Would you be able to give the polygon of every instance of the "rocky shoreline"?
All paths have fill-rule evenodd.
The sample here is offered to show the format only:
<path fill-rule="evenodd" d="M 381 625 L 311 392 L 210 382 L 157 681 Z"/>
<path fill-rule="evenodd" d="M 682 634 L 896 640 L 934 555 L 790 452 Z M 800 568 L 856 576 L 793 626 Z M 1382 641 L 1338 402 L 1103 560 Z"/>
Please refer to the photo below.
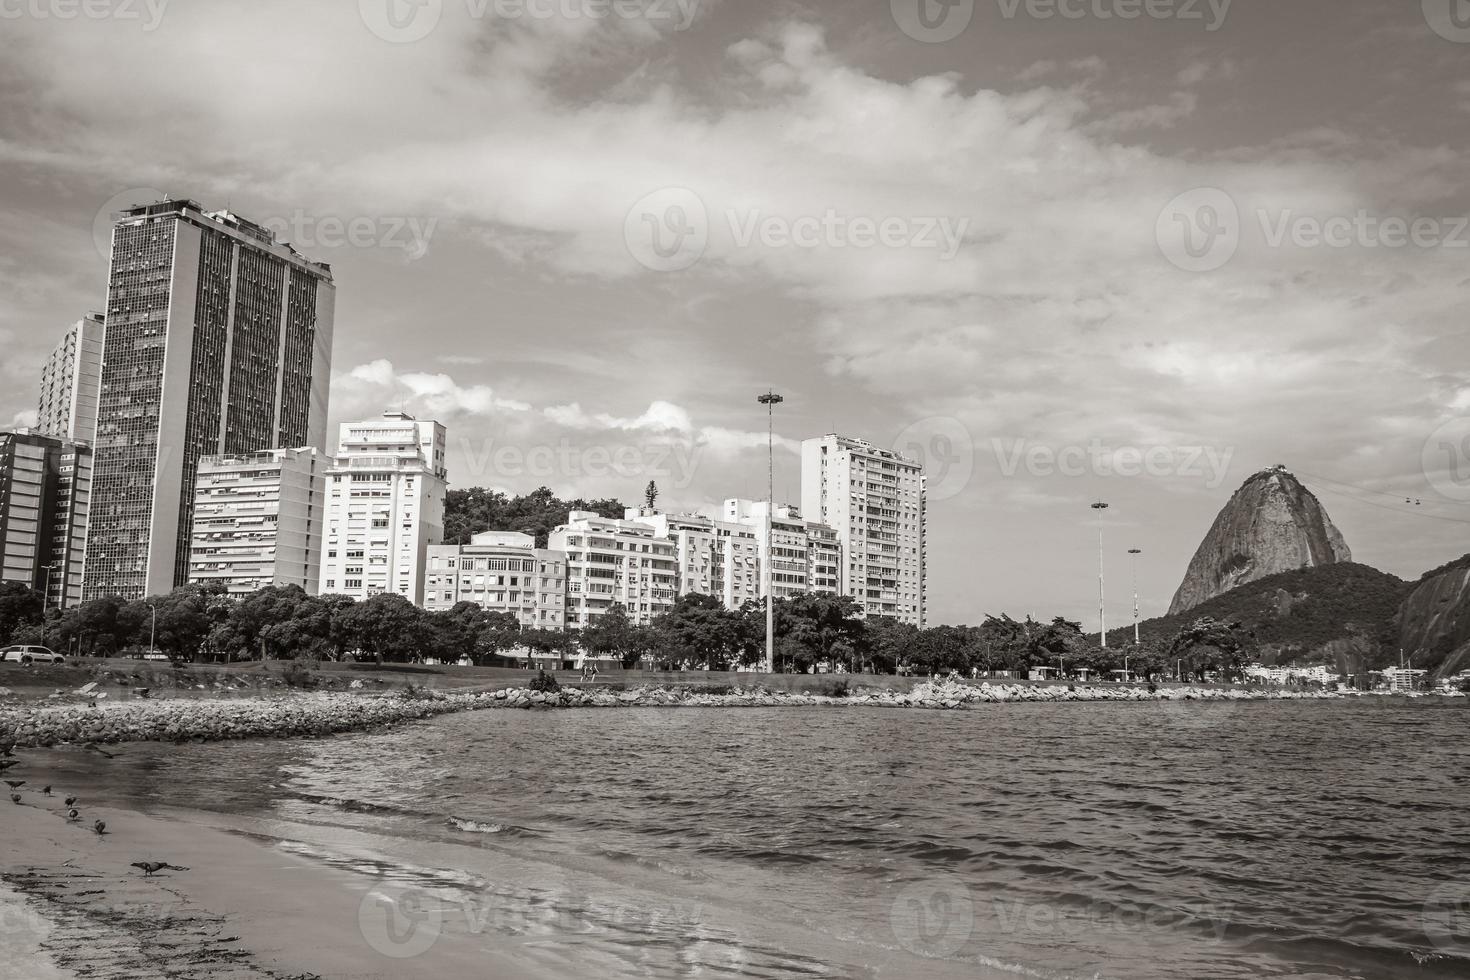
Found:
<path fill-rule="evenodd" d="M 810 706 L 957 709 L 981 703 L 1029 702 L 1310 700 L 1339 698 L 1330 692 L 1263 691 L 1189 687 L 1161 689 L 1153 693 L 1143 688 L 1113 688 L 972 684 L 939 681 L 917 685 L 910 693 L 861 689 L 843 697 L 737 688 L 722 694 L 661 687 L 623 691 L 566 687 L 555 693 L 537 693 L 521 687 L 479 692 L 418 692 L 384 695 L 321 693 L 265 698 L 131 700 L 96 706 L 77 702 L 0 708 L 0 740 L 21 747 L 45 747 L 68 743 L 103 743 L 323 736 L 379 728 L 453 712 L 492 709 L 518 709 L 666 707 L 791 707 Z"/>

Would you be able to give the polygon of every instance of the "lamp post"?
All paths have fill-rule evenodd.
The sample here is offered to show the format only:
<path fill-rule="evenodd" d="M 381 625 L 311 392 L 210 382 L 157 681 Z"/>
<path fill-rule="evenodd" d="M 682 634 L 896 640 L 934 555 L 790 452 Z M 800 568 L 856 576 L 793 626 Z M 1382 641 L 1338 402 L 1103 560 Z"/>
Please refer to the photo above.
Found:
<path fill-rule="evenodd" d="M 150 639 L 149 650 L 151 656 L 155 651 L 156 625 L 156 604 L 152 603 L 147 603 L 151 611 Z"/>
<path fill-rule="evenodd" d="M 51 590 L 52 572 L 58 567 L 54 562 L 40 567 L 46 571 L 45 586 L 43 594 L 43 617 L 49 610 L 49 602 Z"/>
<path fill-rule="evenodd" d="M 771 558 L 773 551 L 772 545 L 773 475 L 773 408 L 784 401 L 784 397 L 769 390 L 758 397 L 758 402 L 768 408 L 768 490 L 765 512 L 764 528 L 766 553 L 763 565 L 763 576 L 765 580 L 766 603 L 765 672 L 774 673 L 774 605 L 772 563 Z"/>
<path fill-rule="evenodd" d="M 1142 553 L 1141 549 L 1131 548 L 1128 553 L 1132 558 L 1132 578 L 1134 605 L 1133 611 L 1134 629 L 1134 645 L 1138 647 L 1140 643 L 1139 624 L 1139 605 L 1137 583 L 1137 556 Z"/>
<path fill-rule="evenodd" d="M 1100 646 L 1106 650 L 1107 645 L 1105 616 L 1104 583 L 1103 536 L 1102 511 L 1108 508 L 1108 504 L 1104 502 L 1095 502 L 1091 504 L 1091 508 L 1099 512 L 1098 539 L 1099 571 L 1099 612 L 1100 634 Z"/>

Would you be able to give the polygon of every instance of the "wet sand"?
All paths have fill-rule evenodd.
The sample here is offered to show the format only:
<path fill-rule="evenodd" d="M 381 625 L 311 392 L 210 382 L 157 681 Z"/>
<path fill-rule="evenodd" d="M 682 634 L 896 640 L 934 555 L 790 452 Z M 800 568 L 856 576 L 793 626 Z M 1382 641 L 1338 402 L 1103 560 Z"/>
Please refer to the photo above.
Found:
<path fill-rule="evenodd" d="M 435 935 L 431 945 L 404 943 L 386 955 L 371 945 L 375 928 L 390 942 L 409 936 L 414 923 L 374 910 L 357 879 L 271 846 L 189 820 L 80 805 L 82 820 L 68 822 L 62 793 L 49 798 L 27 784 L 19 806 L 5 798 L 0 825 L 0 976 L 45 980 L 76 977 L 131 978 L 182 977 L 237 980 L 261 978 L 384 978 L 409 976 L 535 978 L 547 975 L 493 947 L 494 936 Z M 164 861 L 190 869 L 162 871 L 150 877 L 130 864 L 136 861 Z M 106 821 L 105 835 L 91 829 L 96 820 Z"/>

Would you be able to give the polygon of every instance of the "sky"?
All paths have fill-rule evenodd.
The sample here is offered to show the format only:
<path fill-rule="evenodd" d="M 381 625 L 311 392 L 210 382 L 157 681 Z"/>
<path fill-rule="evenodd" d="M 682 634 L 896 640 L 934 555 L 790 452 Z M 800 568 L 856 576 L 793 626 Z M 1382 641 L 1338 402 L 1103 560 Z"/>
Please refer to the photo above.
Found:
<path fill-rule="evenodd" d="M 1096 629 L 1100 530 L 1111 625 L 1131 617 L 1134 571 L 1143 616 L 1162 615 L 1212 517 L 1251 472 L 1283 463 L 1318 493 L 1358 560 L 1410 579 L 1470 550 L 1470 338 L 1470 4 L 1456 0 L 811 0 L 210 0 L 0 0 L 0 424 L 31 421 L 41 361 L 71 322 L 104 304 L 109 217 L 120 208 L 172 194 L 258 220 L 334 271 L 337 288 L 331 422 L 400 409 L 447 424 L 451 484 L 638 500 L 652 479 L 665 509 L 710 512 L 727 496 L 764 496 L 768 423 L 758 393 L 784 394 L 774 418 L 776 498 L 799 503 L 799 440 L 835 431 L 919 456 L 929 472 L 929 621 L 974 624 L 988 614 L 1067 616 Z"/>

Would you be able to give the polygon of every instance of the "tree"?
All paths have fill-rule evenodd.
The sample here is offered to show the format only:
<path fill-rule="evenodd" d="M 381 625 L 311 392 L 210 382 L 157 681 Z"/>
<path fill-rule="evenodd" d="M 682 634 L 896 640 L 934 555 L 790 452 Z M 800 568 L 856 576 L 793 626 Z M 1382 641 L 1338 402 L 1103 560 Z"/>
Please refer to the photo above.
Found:
<path fill-rule="evenodd" d="M 904 623 L 893 617 L 883 616 L 870 616 L 864 622 L 862 651 L 873 672 L 895 673 L 900 665 L 909 663 L 912 655 L 912 648 L 919 631 L 916 626 Z"/>
<path fill-rule="evenodd" d="M 657 499 L 659 495 L 659 491 L 654 480 L 650 480 L 645 489 L 644 495 L 646 508 L 651 511 L 655 509 Z"/>
<path fill-rule="evenodd" d="M 832 670 L 840 664 L 852 666 L 852 659 L 863 640 L 863 628 L 859 616 L 860 608 L 855 599 L 814 593 L 802 593 L 777 600 L 775 610 L 777 634 L 791 642 L 783 647 L 790 665 L 800 672 L 807 672 L 820 664 Z"/>
<path fill-rule="evenodd" d="M 21 582 L 0 582 L 0 637 L 4 638 L 6 643 L 12 642 L 16 629 L 27 626 L 37 626 L 42 623 L 45 604 L 44 595 Z"/>
<path fill-rule="evenodd" d="M 708 595 L 690 593 L 679 597 L 672 610 L 655 618 L 651 625 L 655 644 L 662 656 L 680 665 L 711 670 L 728 670 L 731 662 L 740 658 L 742 637 L 738 614 L 725 609 L 720 600 Z"/>
<path fill-rule="evenodd" d="M 648 633 L 634 626 L 628 616 L 625 607 L 619 603 L 613 603 L 608 610 L 581 630 L 581 644 L 584 650 L 596 657 L 617 659 L 625 669 L 633 668 L 651 645 Z"/>
<path fill-rule="evenodd" d="M 622 503 L 614 499 L 562 501 L 549 488 L 543 487 L 525 496 L 510 497 L 501 492 L 478 487 L 448 491 L 445 509 L 445 543 L 468 544 L 474 534 L 489 530 L 506 531 L 520 531 L 535 536 L 537 547 L 545 547 L 549 533 L 556 527 L 567 523 L 569 513 L 574 510 L 593 511 L 604 517 L 621 518 L 627 510 Z"/>
<path fill-rule="evenodd" d="M 1244 650 L 1251 637 L 1238 622 L 1223 623 L 1205 615 L 1180 630 L 1169 644 L 1168 656 L 1178 662 L 1187 673 L 1196 680 L 1204 680 L 1206 672 L 1212 670 L 1222 671 L 1229 677 L 1239 677 L 1244 665 Z"/>
<path fill-rule="evenodd" d="M 383 661 L 409 662 L 420 658 L 427 644 L 423 632 L 427 614 L 402 596 L 384 593 L 374 596 L 342 611 L 338 626 L 347 642 Z"/>

